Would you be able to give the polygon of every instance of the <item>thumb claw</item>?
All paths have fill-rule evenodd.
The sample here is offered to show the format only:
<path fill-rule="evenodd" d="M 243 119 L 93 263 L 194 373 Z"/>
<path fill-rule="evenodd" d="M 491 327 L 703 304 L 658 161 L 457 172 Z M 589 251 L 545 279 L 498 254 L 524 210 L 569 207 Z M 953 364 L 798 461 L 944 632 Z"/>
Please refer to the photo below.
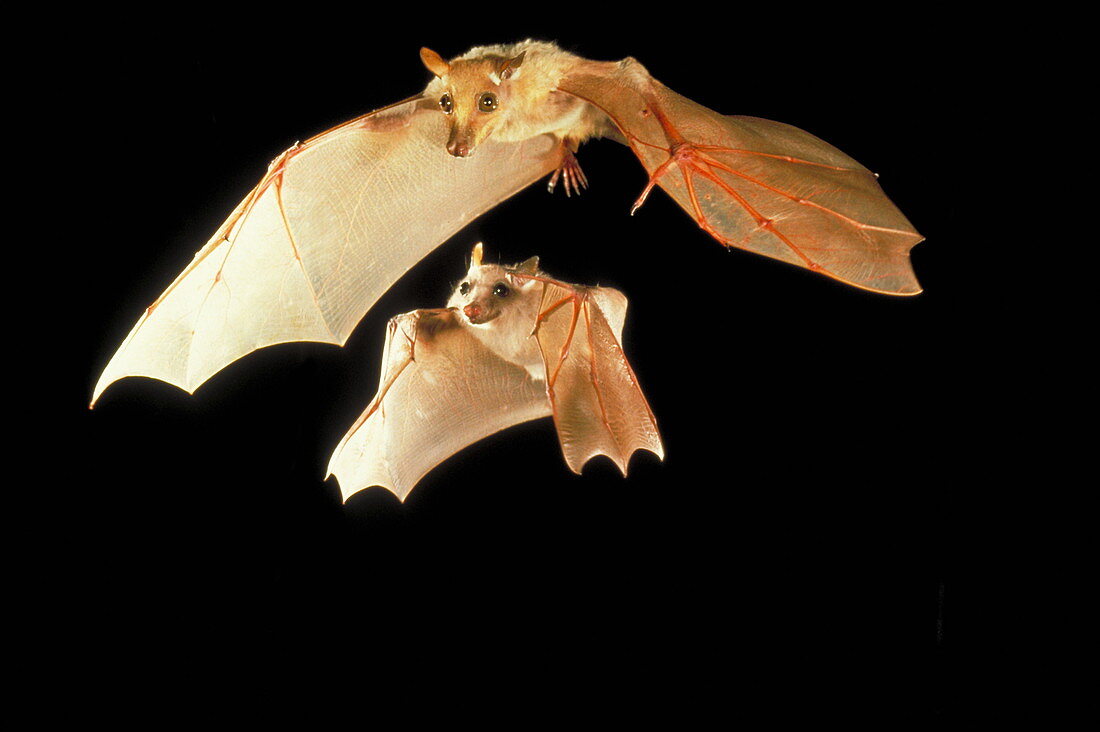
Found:
<path fill-rule="evenodd" d="M 656 178 L 651 178 L 651 179 L 633 205 L 630 211 L 630 215 L 633 216 L 635 212 L 644 204 L 648 197 L 656 182 Z"/>

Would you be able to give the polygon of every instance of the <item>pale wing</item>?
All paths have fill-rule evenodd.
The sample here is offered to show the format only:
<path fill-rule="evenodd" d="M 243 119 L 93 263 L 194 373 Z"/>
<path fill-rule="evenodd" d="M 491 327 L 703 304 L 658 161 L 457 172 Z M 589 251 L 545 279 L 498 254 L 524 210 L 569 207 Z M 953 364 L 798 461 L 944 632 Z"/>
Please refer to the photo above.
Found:
<path fill-rule="evenodd" d="M 112 381 L 134 374 L 157 378 L 191 392 L 224 366 L 260 347 L 291 341 L 314 341 L 343 344 L 366 311 L 409 268 L 468 222 L 551 171 L 557 164 L 555 143 L 546 136 L 519 143 L 485 142 L 471 158 L 458 159 L 447 153 L 445 115 L 424 108 L 414 99 L 351 121 L 284 152 L 188 267 L 144 313 L 107 366 L 95 388 L 92 404 Z"/>
<path fill-rule="evenodd" d="M 336 476 L 344 499 L 365 488 L 382 485 L 403 500 L 424 475 L 460 449 L 509 426 L 551 415 L 544 382 L 531 379 L 525 369 L 499 358 L 476 338 L 465 323 L 451 311 L 420 310 L 398 316 L 390 321 L 378 394 L 337 447 L 329 463 L 328 473 Z"/>
<path fill-rule="evenodd" d="M 586 62 L 558 88 L 588 101 L 608 114 L 651 176 L 710 234 L 727 246 L 735 246 L 813 270 L 861 288 L 889 294 L 914 294 L 921 291 L 909 261 L 909 250 L 923 238 L 879 188 L 875 175 L 843 152 L 796 127 L 757 118 L 721 115 L 680 95 L 656 81 L 633 58 L 619 63 Z M 672 154 L 681 156 L 670 164 Z"/>
<path fill-rule="evenodd" d="M 606 455 L 626 474 L 630 457 L 636 450 L 646 449 L 663 459 L 664 452 L 655 419 L 621 347 L 621 334 L 627 299 L 618 291 L 608 288 L 583 288 L 546 281 L 537 333 L 547 372 L 547 388 L 564 457 L 571 470 L 579 474 L 585 463 L 596 455 Z"/>

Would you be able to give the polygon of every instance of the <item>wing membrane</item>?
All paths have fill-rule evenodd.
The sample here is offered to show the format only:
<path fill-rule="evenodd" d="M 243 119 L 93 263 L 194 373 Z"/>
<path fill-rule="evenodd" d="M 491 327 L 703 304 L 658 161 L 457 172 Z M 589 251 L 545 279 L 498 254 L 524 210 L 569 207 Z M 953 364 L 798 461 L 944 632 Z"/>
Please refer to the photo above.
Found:
<path fill-rule="evenodd" d="M 416 98 L 341 125 L 283 153 L 176 281 L 147 309 L 105 369 L 95 389 L 92 404 L 110 383 L 127 376 L 141 375 L 159 379 L 191 392 L 224 366 L 260 347 L 291 341 L 314 341 L 343 344 L 364 314 L 393 283 L 427 253 L 480 214 L 550 172 L 557 165 L 554 142 L 545 136 L 518 143 L 487 142 L 469 159 L 454 158 L 445 152 L 446 130 L 443 115 L 423 109 Z"/>
<path fill-rule="evenodd" d="M 449 311 L 420 310 L 400 315 L 390 321 L 378 394 L 335 450 L 327 472 L 337 477 L 344 500 L 361 490 L 375 485 L 389 489 L 402 500 L 427 472 L 462 448 L 512 425 L 550 415 L 544 383 L 531 379 L 523 368 L 503 360 L 487 348 Z"/>
<path fill-rule="evenodd" d="M 663 459 L 663 448 L 654 417 L 621 347 L 621 335 L 627 300 L 619 291 L 608 288 L 585 288 L 546 283 L 537 336 L 547 370 L 547 388 L 564 457 L 571 470 L 579 474 L 587 461 L 597 455 L 607 455 L 625 476 L 631 455 L 638 449 L 648 450 Z"/>
<path fill-rule="evenodd" d="M 639 63 L 629 59 L 620 63 L 589 62 L 558 86 L 606 111 L 654 180 L 709 233 L 725 245 L 734 246 L 820 272 L 858 287 L 890 294 L 914 294 L 920 291 L 907 252 L 923 238 L 881 190 L 873 173 L 836 148 L 793 126 L 751 117 L 721 115 L 674 92 L 652 78 Z"/>

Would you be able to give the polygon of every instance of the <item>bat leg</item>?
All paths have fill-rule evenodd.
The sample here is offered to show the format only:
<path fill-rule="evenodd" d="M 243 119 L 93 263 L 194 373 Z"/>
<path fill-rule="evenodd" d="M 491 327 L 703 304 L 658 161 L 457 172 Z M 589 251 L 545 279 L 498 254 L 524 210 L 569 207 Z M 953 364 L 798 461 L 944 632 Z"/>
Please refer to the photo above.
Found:
<path fill-rule="evenodd" d="M 575 192 L 578 196 L 582 188 L 588 188 L 588 181 L 576 158 L 574 151 L 570 149 L 568 143 L 563 140 L 562 145 L 561 162 L 551 177 L 548 183 L 548 191 L 552 194 L 560 178 L 568 198 Z"/>
<path fill-rule="evenodd" d="M 669 157 L 650 174 L 648 183 L 630 210 L 630 216 L 644 204 L 653 188 L 663 176 L 667 175 L 674 164 L 683 177 L 692 209 L 692 214 L 700 227 L 728 249 L 738 244 L 731 241 L 711 224 L 701 206 L 696 191 L 696 176 L 701 176 L 727 194 L 755 221 L 757 230 L 767 231 L 779 239 L 803 261 L 804 266 L 815 271 L 824 270 L 823 266 L 809 257 L 805 252 L 774 226 L 776 222 L 755 209 L 746 198 L 718 175 L 717 170 L 736 176 L 744 177 L 744 175 L 715 159 L 710 153 L 728 152 L 737 153 L 744 151 L 722 146 L 695 144 L 685 139 L 662 112 L 654 99 L 651 103 L 651 108 L 662 126 L 669 143 L 667 150 Z"/>

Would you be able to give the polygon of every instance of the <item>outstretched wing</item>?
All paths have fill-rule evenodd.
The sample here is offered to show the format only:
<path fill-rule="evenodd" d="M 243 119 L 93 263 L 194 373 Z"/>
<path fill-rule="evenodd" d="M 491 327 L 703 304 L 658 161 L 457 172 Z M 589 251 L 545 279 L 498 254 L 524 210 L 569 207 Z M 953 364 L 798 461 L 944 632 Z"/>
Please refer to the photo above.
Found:
<path fill-rule="evenodd" d="M 865 289 L 890 294 L 906 295 L 921 292 L 907 254 L 923 238 L 881 190 L 873 173 L 836 148 L 793 126 L 751 117 L 721 115 L 674 92 L 657 81 L 633 58 L 620 62 L 586 62 L 559 83 L 558 89 L 590 102 L 609 116 L 650 174 L 650 188 L 656 182 L 708 232 L 726 246 L 734 246 L 808 268 Z"/>
<path fill-rule="evenodd" d="M 547 389 L 564 457 L 571 470 L 579 474 L 587 461 L 597 455 L 607 455 L 625 475 L 631 455 L 638 449 L 649 450 L 663 460 L 663 447 L 653 414 L 622 349 L 621 336 L 627 301 L 621 292 L 608 288 L 587 288 L 546 281 L 536 334 L 546 367 Z"/>
<path fill-rule="evenodd" d="M 385 486 L 403 501 L 418 481 L 439 463 L 468 445 L 512 425 L 551 415 L 543 382 L 530 378 L 526 370 L 499 357 L 480 342 L 451 310 L 419 310 L 394 317 L 389 324 L 378 393 L 335 450 L 328 467 L 329 475 L 336 475 L 344 500 L 370 486 Z"/>
<path fill-rule="evenodd" d="M 475 217 L 550 172 L 557 164 L 556 145 L 548 136 L 517 143 L 486 142 L 474 157 L 459 159 L 445 153 L 447 135 L 444 117 L 414 98 L 345 123 L 284 152 L 190 264 L 140 318 L 105 369 L 93 392 L 92 405 L 108 385 L 122 377 L 140 375 L 163 380 L 190 392 L 231 362 L 261 347 L 291 341 L 314 341 L 343 344 L 364 314 L 393 283 L 426 254 Z"/>

